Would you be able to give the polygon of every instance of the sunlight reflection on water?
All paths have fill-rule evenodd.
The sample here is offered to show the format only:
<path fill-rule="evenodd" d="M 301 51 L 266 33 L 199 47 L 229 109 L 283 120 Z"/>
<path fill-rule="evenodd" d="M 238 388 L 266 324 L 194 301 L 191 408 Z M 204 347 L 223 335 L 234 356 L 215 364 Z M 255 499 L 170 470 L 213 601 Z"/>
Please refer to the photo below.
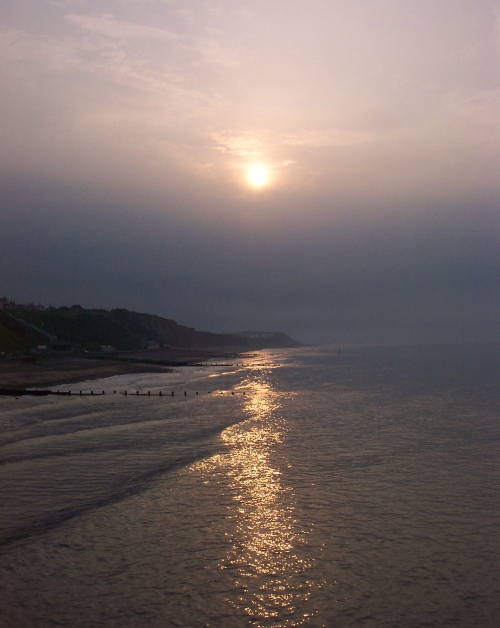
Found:
<path fill-rule="evenodd" d="M 308 628 L 378 626 L 393 628 L 422 625 L 493 628 L 500 626 L 499 594 L 500 442 L 499 347 L 368 348 L 336 351 L 305 347 L 286 368 L 273 369 L 259 353 L 255 364 L 237 372 L 194 370 L 166 374 L 118 376 L 101 388 L 201 391 L 199 395 L 128 398 L 124 396 L 2 399 L 0 417 L 0 509 L 2 626 L 48 628 L 52 626 L 127 628 L 186 626 L 193 628 L 293 627 Z"/>
<path fill-rule="evenodd" d="M 244 411 L 249 417 L 247 421 L 227 428 L 220 436 L 229 451 L 194 465 L 193 470 L 202 472 L 205 482 L 224 476 L 234 499 L 228 517 L 233 523 L 228 541 L 228 552 L 219 565 L 221 569 L 236 569 L 238 574 L 234 588 L 241 593 L 237 599 L 228 600 L 233 606 L 244 610 L 257 626 L 266 625 L 270 619 L 274 626 L 298 626 L 311 619 L 311 614 L 297 618 L 296 609 L 298 603 L 303 607 L 314 584 L 301 576 L 312 566 L 312 561 L 300 558 L 300 548 L 310 530 L 296 518 L 293 488 L 283 484 L 281 470 L 272 464 L 271 457 L 277 445 L 282 441 L 287 429 L 285 421 L 279 416 L 280 396 L 265 379 L 248 379 L 242 383 L 242 389 L 248 390 L 244 404 Z"/>

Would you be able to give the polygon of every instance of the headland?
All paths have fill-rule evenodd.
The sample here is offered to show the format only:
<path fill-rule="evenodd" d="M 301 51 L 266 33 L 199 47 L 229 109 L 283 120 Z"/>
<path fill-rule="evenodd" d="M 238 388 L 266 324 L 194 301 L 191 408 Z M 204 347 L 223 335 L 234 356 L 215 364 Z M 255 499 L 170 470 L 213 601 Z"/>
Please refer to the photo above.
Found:
<path fill-rule="evenodd" d="M 211 333 L 180 325 L 175 321 L 155 315 L 124 310 L 85 309 L 79 306 L 57 308 L 17 304 L 0 298 L 0 388 L 30 388 L 103 378 L 115 375 L 143 372 L 167 372 L 175 367 L 193 366 L 211 361 L 232 361 L 241 354 L 261 349 L 295 347 L 300 344 L 282 332 Z"/>

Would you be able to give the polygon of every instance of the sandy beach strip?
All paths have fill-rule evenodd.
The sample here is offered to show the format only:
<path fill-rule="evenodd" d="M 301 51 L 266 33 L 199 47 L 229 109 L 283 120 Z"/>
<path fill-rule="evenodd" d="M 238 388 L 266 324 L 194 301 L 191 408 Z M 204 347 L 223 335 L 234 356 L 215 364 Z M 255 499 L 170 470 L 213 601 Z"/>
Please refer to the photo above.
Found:
<path fill-rule="evenodd" d="M 22 389 L 36 387 L 49 387 L 55 385 L 105 378 L 117 375 L 136 373 L 148 373 L 171 372 L 171 368 L 149 364 L 95 360 L 78 357 L 58 357 L 39 360 L 35 363 L 25 363 L 5 361 L 0 361 L 0 387 Z"/>
<path fill-rule="evenodd" d="M 47 387 L 126 374 L 171 372 L 176 368 L 222 360 L 243 358 L 248 359 L 255 356 L 245 352 L 239 353 L 235 347 L 231 352 L 218 348 L 208 349 L 178 349 L 151 351 L 120 352 L 113 356 L 102 355 L 97 358 L 74 355 L 53 355 L 36 358 L 36 362 L 26 363 L 19 359 L 0 359 L 0 388 L 19 389 L 38 387 Z"/>

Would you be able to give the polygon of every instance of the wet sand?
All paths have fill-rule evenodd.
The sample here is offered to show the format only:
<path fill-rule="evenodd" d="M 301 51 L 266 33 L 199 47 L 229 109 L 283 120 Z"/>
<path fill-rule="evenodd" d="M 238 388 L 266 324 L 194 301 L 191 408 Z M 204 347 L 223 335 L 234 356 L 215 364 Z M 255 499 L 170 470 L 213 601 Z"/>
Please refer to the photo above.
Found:
<path fill-rule="evenodd" d="M 20 362 L 4 361 L 0 362 L 0 387 L 9 388 L 18 388 L 43 387 L 109 377 L 116 375 L 135 373 L 170 372 L 170 368 L 148 364 L 96 360 L 71 356 L 73 357 L 51 357 L 44 359 L 40 359 L 35 363 L 29 363 L 25 364 Z"/>
<path fill-rule="evenodd" d="M 133 373 L 147 373 L 170 372 L 178 365 L 179 367 L 191 364 L 204 363 L 214 360 L 235 358 L 242 355 L 234 349 L 231 353 L 215 348 L 210 350 L 180 349 L 126 352 L 117 353 L 115 358 L 113 355 L 102 355 L 98 358 L 89 358 L 78 356 L 53 355 L 45 357 L 37 357 L 36 363 L 24 363 L 20 360 L 7 359 L 0 361 L 0 388 L 19 388 L 44 387 Z M 245 358 L 253 356 L 246 352 Z"/>

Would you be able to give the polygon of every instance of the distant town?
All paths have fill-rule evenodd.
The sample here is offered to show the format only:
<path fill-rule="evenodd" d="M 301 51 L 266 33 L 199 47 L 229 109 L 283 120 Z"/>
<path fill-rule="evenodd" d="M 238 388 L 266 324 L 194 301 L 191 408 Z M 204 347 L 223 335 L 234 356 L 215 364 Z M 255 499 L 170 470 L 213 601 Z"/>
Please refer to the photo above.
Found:
<path fill-rule="evenodd" d="M 18 303 L 2 296 L 0 299 L 0 310 L 19 310 L 32 311 L 49 312 L 57 310 L 60 311 L 86 311 L 81 305 L 72 305 L 71 307 L 65 306 L 56 307 L 52 305 L 46 306 L 40 304 L 30 303 L 26 304 Z M 94 310 L 107 311 L 105 308 L 89 308 L 90 311 Z"/>
<path fill-rule="evenodd" d="M 0 309 L 28 310 L 35 311 L 51 311 L 57 308 L 51 305 L 47 306 L 39 305 L 41 304 L 36 305 L 33 303 L 25 304 L 17 303 L 8 299 L 9 298 L 2 297 L 0 300 Z M 79 308 L 81 306 L 74 306 Z"/>

